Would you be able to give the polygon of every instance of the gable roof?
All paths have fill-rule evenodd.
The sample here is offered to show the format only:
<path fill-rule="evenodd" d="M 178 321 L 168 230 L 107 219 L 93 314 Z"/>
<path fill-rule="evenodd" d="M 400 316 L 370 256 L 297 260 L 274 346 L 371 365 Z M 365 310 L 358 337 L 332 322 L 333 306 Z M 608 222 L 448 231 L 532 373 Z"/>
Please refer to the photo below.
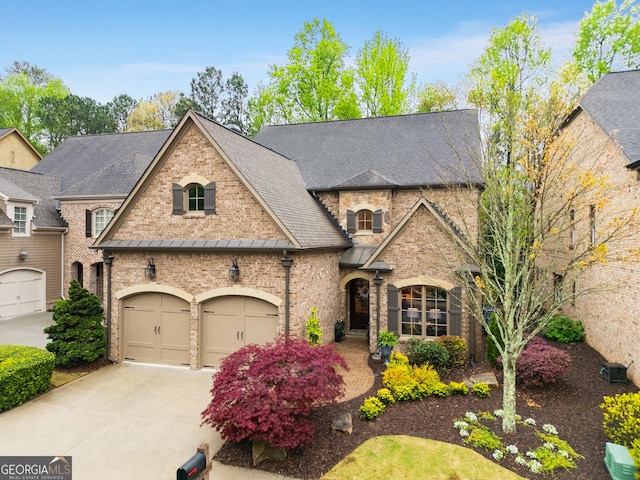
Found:
<path fill-rule="evenodd" d="M 372 188 L 376 186 L 387 188 L 396 185 L 401 187 L 432 186 L 454 183 L 482 183 L 481 173 L 477 168 L 480 157 L 480 139 L 478 118 L 475 109 L 454 111 L 391 116 L 326 122 L 271 126 L 266 126 L 254 137 L 255 141 L 297 162 L 308 190 L 331 190 L 343 187 L 347 181 L 355 179 L 366 180 L 360 185 L 349 183 L 350 187 Z M 378 179 L 371 175 L 374 171 Z"/>
<path fill-rule="evenodd" d="M 407 223 L 413 216 L 419 208 L 424 207 L 442 226 L 452 237 L 459 247 L 464 251 L 469 253 L 469 246 L 467 240 L 464 236 L 459 228 L 451 221 L 435 203 L 428 200 L 424 197 L 420 197 L 411 209 L 396 226 L 393 230 L 376 249 L 364 262 L 360 269 L 371 270 L 373 264 L 381 260 L 381 255 L 385 248 L 395 240 L 395 238 L 402 230 Z"/>
<path fill-rule="evenodd" d="M 0 128 L 0 141 L 6 136 L 13 133 L 18 136 L 20 140 L 24 143 L 27 148 L 37 159 L 37 161 L 41 161 L 42 157 L 41 153 L 31 144 L 17 128 L 13 127 L 6 128 Z"/>
<path fill-rule="evenodd" d="M 190 111 L 185 115 L 168 140 L 139 181 L 114 218 L 96 241 L 98 248 L 109 248 L 108 240 L 135 203 L 138 196 L 168 156 L 173 144 L 180 140 L 182 132 L 192 124 L 196 126 L 219 152 L 228 165 L 281 229 L 288 239 L 291 248 L 305 249 L 320 248 L 344 248 L 350 246 L 350 241 L 342 235 L 325 212 L 306 190 L 298 169 L 295 163 L 229 129 L 194 112 Z M 251 242 L 225 244 L 216 241 L 198 244 L 190 244 L 189 248 L 248 248 L 252 245 L 256 248 L 266 248 L 259 238 Z M 282 243 L 278 243 L 271 248 L 282 248 Z"/>
<path fill-rule="evenodd" d="M 22 170 L 0 167 L 0 196 L 8 200 L 34 202 L 34 216 L 32 222 L 36 228 L 63 228 L 67 225 L 61 218 L 56 207 L 56 202 L 53 197 L 59 191 L 60 181 L 59 177 L 50 176 Z M 0 219 L 0 223 L 7 227 L 5 219 Z"/>
<path fill-rule="evenodd" d="M 122 161 L 136 153 L 146 156 L 149 163 L 160 149 L 171 133 L 171 130 L 150 131 L 113 134 L 85 135 L 69 137 L 34 167 L 31 171 L 56 176 L 62 178 L 61 191 L 66 190 L 111 165 Z M 106 194 L 108 189 L 113 188 L 114 192 L 122 193 L 118 180 L 107 183 L 101 187 L 102 194 Z"/>
<path fill-rule="evenodd" d="M 603 130 L 607 134 L 614 134 L 628 160 L 630 167 L 640 166 L 640 70 L 622 72 L 608 73 L 602 76 L 587 92 L 582 98 L 579 108 L 586 112 Z"/>

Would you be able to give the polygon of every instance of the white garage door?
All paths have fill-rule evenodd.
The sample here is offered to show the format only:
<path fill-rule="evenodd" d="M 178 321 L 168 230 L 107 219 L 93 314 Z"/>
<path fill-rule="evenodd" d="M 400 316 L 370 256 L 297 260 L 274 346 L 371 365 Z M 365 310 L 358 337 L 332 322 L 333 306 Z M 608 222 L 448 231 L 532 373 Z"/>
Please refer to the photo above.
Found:
<path fill-rule="evenodd" d="M 0 318 L 20 315 L 44 311 L 46 308 L 46 285 L 44 272 L 26 269 L 13 270 L 0 274 Z"/>
<path fill-rule="evenodd" d="M 168 294 L 156 293 L 134 295 L 125 299 L 124 304 L 123 332 L 124 338 L 124 359 L 149 363 L 158 363 L 174 365 L 189 365 L 190 325 L 190 303 Z"/>
<path fill-rule="evenodd" d="M 203 308 L 202 354 L 204 366 L 218 367 L 221 359 L 245 345 L 252 343 L 263 344 L 274 340 L 278 335 L 278 307 L 265 301 L 256 298 L 240 296 L 229 296 L 218 298 L 206 303 Z"/>

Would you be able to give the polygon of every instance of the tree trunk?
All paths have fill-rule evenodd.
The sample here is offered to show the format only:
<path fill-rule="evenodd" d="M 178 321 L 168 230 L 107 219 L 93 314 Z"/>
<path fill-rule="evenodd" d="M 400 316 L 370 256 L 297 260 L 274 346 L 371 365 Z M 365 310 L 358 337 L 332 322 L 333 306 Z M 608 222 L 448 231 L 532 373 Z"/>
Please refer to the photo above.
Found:
<path fill-rule="evenodd" d="M 511 433 L 516 431 L 516 373 L 515 368 L 516 360 L 510 356 L 502 355 L 503 373 L 503 406 L 502 429 L 504 433 Z"/>

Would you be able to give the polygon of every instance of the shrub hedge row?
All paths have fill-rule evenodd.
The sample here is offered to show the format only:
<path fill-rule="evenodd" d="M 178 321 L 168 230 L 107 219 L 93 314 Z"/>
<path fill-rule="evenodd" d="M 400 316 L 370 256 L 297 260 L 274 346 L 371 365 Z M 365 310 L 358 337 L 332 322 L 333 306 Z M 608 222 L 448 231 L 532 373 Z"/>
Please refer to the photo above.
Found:
<path fill-rule="evenodd" d="M 49 388 L 55 361 L 55 355 L 45 350 L 34 347 L 10 345 L 0 345 L 0 411 L 7 410 L 34 397 L 39 393 Z"/>

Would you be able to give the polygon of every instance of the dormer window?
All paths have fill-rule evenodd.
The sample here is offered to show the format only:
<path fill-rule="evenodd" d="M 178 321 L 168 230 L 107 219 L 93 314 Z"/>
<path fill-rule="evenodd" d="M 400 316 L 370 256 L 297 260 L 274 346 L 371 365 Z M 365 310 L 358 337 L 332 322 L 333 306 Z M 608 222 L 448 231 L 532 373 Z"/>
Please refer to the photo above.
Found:
<path fill-rule="evenodd" d="M 99 208 L 95 210 L 86 210 L 86 237 L 98 237 L 106 227 L 114 215 L 114 210 L 107 208 Z"/>
<path fill-rule="evenodd" d="M 373 216 L 371 211 L 365 209 L 357 212 L 357 231 L 372 231 L 372 220 Z"/>
<path fill-rule="evenodd" d="M 370 209 L 361 209 L 356 212 L 349 210 L 347 212 L 347 231 L 350 233 L 382 233 L 382 210 L 380 209 L 372 212 Z"/>
<path fill-rule="evenodd" d="M 14 206 L 14 212 L 13 221 L 14 223 L 13 234 L 17 236 L 28 236 L 29 232 L 27 221 L 27 207 Z"/>

